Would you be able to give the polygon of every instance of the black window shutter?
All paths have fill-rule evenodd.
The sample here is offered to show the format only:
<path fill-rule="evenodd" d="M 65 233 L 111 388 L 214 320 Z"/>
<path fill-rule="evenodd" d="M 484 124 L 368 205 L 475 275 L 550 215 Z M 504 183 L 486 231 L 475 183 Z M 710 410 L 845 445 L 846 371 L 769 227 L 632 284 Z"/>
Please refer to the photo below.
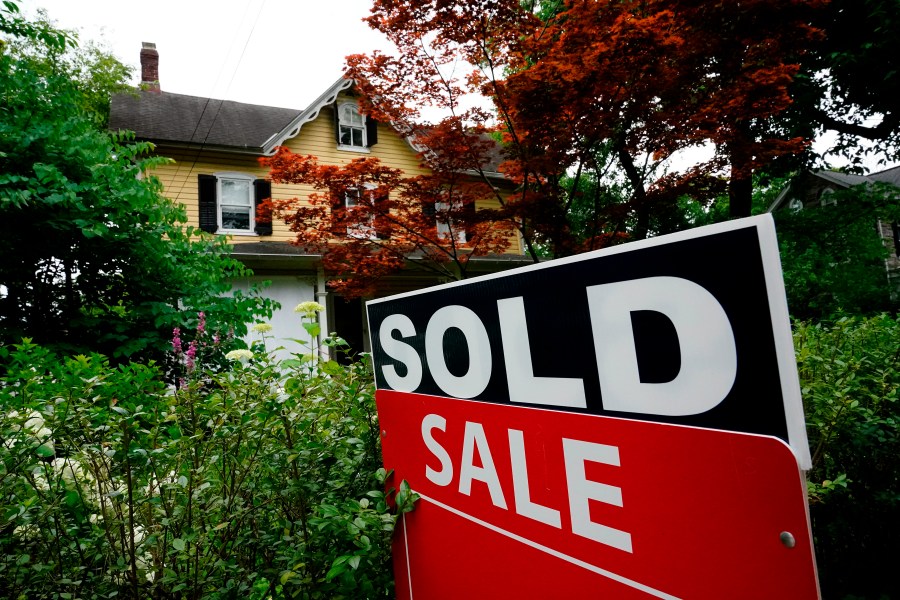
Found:
<path fill-rule="evenodd" d="M 368 147 L 374 146 L 378 141 L 377 132 L 377 128 L 378 122 L 367 115 L 365 119 L 366 129 L 367 143 Z"/>
<path fill-rule="evenodd" d="M 474 200 L 464 205 L 463 210 L 465 220 L 465 224 L 469 226 L 465 231 L 465 240 L 467 243 L 471 242 L 472 235 L 470 234 L 474 231 L 471 227 L 475 224 L 476 206 L 475 200 Z"/>
<path fill-rule="evenodd" d="M 216 233 L 218 228 L 217 207 L 217 178 L 212 175 L 198 174 L 199 212 L 199 226 L 201 230 L 211 233 Z"/>
<path fill-rule="evenodd" d="M 391 223 L 389 217 L 385 213 L 385 216 L 376 216 L 375 219 L 376 237 L 383 240 L 391 238 Z M 384 202 L 388 202 L 388 196 L 384 194 L 373 197 L 373 202 L 376 208 L 376 215 L 382 214 L 379 212 L 383 210 L 387 213 L 384 207 L 378 210 L 378 204 Z"/>
<path fill-rule="evenodd" d="M 435 203 L 427 200 L 422 202 L 422 211 L 425 216 L 433 219 L 436 218 L 436 210 Z"/>
<path fill-rule="evenodd" d="M 261 202 L 271 198 L 271 183 L 263 179 L 258 179 L 254 181 L 255 207 L 258 207 Z M 258 235 L 263 236 L 272 235 L 272 222 L 261 222 L 257 220 L 255 223 L 255 231 Z"/>

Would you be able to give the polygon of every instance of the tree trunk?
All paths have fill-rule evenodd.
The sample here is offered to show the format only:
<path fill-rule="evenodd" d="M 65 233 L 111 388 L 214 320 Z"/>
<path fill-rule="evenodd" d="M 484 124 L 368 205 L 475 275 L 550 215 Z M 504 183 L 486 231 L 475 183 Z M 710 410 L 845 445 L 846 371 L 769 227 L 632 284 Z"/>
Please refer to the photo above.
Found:
<path fill-rule="evenodd" d="M 733 165 L 731 179 L 729 183 L 729 209 L 731 218 L 749 217 L 751 213 L 752 195 L 752 179 L 749 175 L 741 176 L 735 176 L 736 170 Z"/>

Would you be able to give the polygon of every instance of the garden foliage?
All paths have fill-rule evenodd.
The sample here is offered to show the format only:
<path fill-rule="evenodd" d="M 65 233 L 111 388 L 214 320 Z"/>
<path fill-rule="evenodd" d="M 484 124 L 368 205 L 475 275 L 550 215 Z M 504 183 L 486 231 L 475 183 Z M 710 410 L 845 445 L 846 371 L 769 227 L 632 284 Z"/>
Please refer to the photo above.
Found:
<path fill-rule="evenodd" d="M 385 496 L 371 372 L 362 361 L 345 368 L 311 354 L 278 364 L 270 363 L 261 345 L 230 352 L 228 366 L 212 358 L 217 352 L 214 342 L 181 346 L 182 378 L 177 386 L 165 385 L 156 367 L 132 364 L 113 367 L 99 354 L 61 359 L 45 349 L 26 343 L 0 349 L 9 367 L 0 391 L 0 598 L 375 598 L 391 596 L 390 537 L 395 521 L 391 500 L 401 511 L 410 508 L 413 497 L 405 485 L 392 499 Z M 344 342 L 333 337 L 326 343 L 339 348 Z"/>
<path fill-rule="evenodd" d="M 896 541 L 900 536 L 900 460 L 900 340 L 900 319 L 882 315 L 868 318 L 842 318 L 830 325 L 807 322 L 795 322 L 795 343 L 814 467 L 808 474 L 810 509 L 820 581 L 825 598 L 868 598 L 899 597 L 900 587 L 893 572 L 896 560 Z"/>

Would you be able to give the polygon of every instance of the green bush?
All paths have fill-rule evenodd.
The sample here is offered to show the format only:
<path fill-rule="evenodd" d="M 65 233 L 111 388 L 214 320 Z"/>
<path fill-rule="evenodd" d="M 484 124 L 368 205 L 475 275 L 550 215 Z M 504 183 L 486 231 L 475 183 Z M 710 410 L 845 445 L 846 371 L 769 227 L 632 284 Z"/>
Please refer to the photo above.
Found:
<path fill-rule="evenodd" d="M 363 361 L 345 367 L 309 355 L 279 364 L 269 362 L 261 347 L 230 352 L 231 365 L 213 370 L 184 359 L 180 386 L 164 385 L 158 368 L 134 364 L 113 367 L 100 355 L 60 359 L 41 347 L 27 343 L 0 349 L 8 368 L 0 387 L 0 598 L 377 598 L 393 596 L 389 541 L 396 517 L 384 492 L 371 372 Z M 407 492 L 394 499 L 402 511 L 409 508 L 412 497 Z"/>
<path fill-rule="evenodd" d="M 820 579 L 824 598 L 867 598 L 900 597 L 900 585 L 894 573 L 896 562 L 896 540 L 900 538 L 900 400 L 900 319 L 882 315 L 868 318 L 842 318 L 831 324 L 795 323 L 795 343 L 814 467 L 808 474 L 810 509 Z"/>
<path fill-rule="evenodd" d="M 896 187 L 881 183 L 875 185 L 860 185 L 844 190 L 837 190 L 830 197 L 836 204 L 795 211 L 781 210 L 775 213 L 786 291 L 791 312 L 794 317 L 806 320 L 830 319 L 841 314 L 860 314 L 870 315 L 897 309 L 897 302 L 891 300 L 891 287 L 884 271 L 888 251 L 876 227 L 879 221 L 889 223 L 900 219 L 900 198 Z"/>

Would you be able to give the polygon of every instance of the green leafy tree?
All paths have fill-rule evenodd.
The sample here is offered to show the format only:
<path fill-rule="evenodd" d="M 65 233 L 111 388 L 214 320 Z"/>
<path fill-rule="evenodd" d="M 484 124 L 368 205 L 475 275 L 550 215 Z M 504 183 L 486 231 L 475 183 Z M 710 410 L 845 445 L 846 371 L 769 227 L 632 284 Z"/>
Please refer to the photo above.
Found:
<path fill-rule="evenodd" d="M 253 294 L 230 293 L 230 280 L 248 274 L 241 264 L 230 258 L 227 244 L 185 227 L 185 210 L 162 197 L 160 182 L 143 174 L 165 159 L 147 157 L 152 145 L 133 142 L 127 133 L 109 134 L 97 126 L 101 119 L 86 108 L 96 101 L 85 97 L 80 85 L 69 74 L 53 68 L 52 56 L 64 56 L 75 43 L 70 33 L 57 31 L 44 21 L 28 22 L 20 17 L 15 3 L 7 1 L 0 10 L 2 33 L 27 40 L 28 52 L 3 50 L 0 56 L 0 305 L 0 342 L 11 343 L 27 337 L 65 351 L 98 350 L 116 359 L 161 357 L 174 327 L 192 324 L 198 311 L 211 315 L 208 328 L 243 335 L 246 322 L 270 310 L 270 304 Z"/>
<path fill-rule="evenodd" d="M 799 81 L 805 86 L 799 93 L 806 93 L 815 101 L 810 110 L 811 117 L 823 128 L 840 134 L 832 151 L 858 164 L 865 155 L 863 141 L 867 141 L 873 150 L 889 161 L 900 159 L 900 13 L 896 0 L 830 0 L 819 16 L 825 36 L 804 61 L 806 77 Z"/>
<path fill-rule="evenodd" d="M 900 200 L 897 188 L 886 184 L 856 186 L 846 190 L 836 190 L 832 196 L 837 203 L 800 211 L 782 210 L 775 213 L 786 289 L 791 315 L 801 319 L 821 319 L 843 314 L 865 315 L 891 309 L 891 291 L 885 271 L 886 249 L 875 225 L 879 221 L 892 222 L 900 218 Z"/>
<path fill-rule="evenodd" d="M 18 36 L 8 40 L 6 52 L 32 71 L 46 78 L 65 76 L 79 93 L 79 108 L 96 122 L 98 127 L 105 128 L 108 122 L 110 107 L 110 95 L 132 91 L 128 83 L 134 69 L 120 62 L 103 43 L 90 40 L 78 43 L 79 35 L 75 30 L 59 30 L 61 37 L 69 42 L 64 44 L 48 43 L 36 36 Z M 32 24 L 40 31 L 56 31 L 56 25 L 41 8 Z"/>

